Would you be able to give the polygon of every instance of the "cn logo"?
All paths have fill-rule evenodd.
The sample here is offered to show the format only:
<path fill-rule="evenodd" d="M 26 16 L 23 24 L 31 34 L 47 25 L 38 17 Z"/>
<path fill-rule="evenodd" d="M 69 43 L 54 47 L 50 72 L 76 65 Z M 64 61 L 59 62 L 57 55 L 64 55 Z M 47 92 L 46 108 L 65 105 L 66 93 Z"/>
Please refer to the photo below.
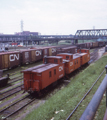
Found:
<path fill-rule="evenodd" d="M 19 54 L 15 55 L 17 54 L 11 54 L 9 57 L 10 61 L 20 60 L 19 59 Z"/>
<path fill-rule="evenodd" d="M 70 62 L 70 66 L 74 65 L 73 64 L 73 62 Z"/>
<path fill-rule="evenodd" d="M 63 70 L 63 66 L 60 66 L 59 69 L 59 71 L 62 71 Z"/>
<path fill-rule="evenodd" d="M 52 53 L 55 53 L 56 51 L 56 49 L 54 48 L 52 48 Z"/>
<path fill-rule="evenodd" d="M 41 55 L 41 51 L 36 51 L 36 56 L 40 56 Z"/>

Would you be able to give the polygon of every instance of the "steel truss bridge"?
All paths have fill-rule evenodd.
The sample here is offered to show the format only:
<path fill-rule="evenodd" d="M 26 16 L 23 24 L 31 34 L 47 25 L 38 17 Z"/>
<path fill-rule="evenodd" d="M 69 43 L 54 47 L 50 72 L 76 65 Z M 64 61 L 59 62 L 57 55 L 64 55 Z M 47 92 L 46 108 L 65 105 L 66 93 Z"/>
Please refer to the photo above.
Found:
<path fill-rule="evenodd" d="M 6 34 L 0 35 L 0 42 L 21 42 L 32 41 L 40 43 L 38 42 L 42 41 L 55 42 L 57 42 L 61 40 L 73 40 L 75 44 L 76 43 L 77 43 L 78 40 L 84 40 L 99 39 L 107 39 L 107 29 L 92 29 L 88 30 L 76 30 L 78 31 L 74 34 L 76 35 L 36 35 L 38 36 L 30 35 L 4 35 Z"/>
<path fill-rule="evenodd" d="M 75 34 L 75 38 L 83 40 L 86 39 L 86 40 L 91 39 L 100 39 L 98 38 L 103 39 L 107 39 L 107 29 L 92 29 L 88 30 L 77 30 L 77 32 Z"/>

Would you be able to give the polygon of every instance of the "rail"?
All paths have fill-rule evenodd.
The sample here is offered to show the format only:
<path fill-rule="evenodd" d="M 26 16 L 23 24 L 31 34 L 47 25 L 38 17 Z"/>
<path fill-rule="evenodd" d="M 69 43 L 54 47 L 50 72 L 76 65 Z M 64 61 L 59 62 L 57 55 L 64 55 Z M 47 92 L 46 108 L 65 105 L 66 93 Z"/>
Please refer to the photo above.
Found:
<path fill-rule="evenodd" d="M 80 101 L 74 109 L 70 114 L 66 120 L 69 120 L 73 114 L 79 106 L 81 103 L 86 97 L 90 92 L 94 86 L 100 78 L 104 72 L 106 70 L 104 69 L 103 71 L 99 76 L 91 87 L 88 91 Z"/>
<path fill-rule="evenodd" d="M 106 110 L 107 109 L 107 70 L 107 65 L 105 66 L 106 70 L 106 75 L 99 87 L 94 95 L 92 99 L 85 110 L 80 119 L 81 120 L 87 120 L 85 119 L 89 120 L 92 120 L 94 117 L 100 103 L 102 99 L 104 92 L 106 91 Z M 105 115 L 103 119 L 104 120 L 106 120 L 107 118 L 107 110 L 105 111 Z"/>

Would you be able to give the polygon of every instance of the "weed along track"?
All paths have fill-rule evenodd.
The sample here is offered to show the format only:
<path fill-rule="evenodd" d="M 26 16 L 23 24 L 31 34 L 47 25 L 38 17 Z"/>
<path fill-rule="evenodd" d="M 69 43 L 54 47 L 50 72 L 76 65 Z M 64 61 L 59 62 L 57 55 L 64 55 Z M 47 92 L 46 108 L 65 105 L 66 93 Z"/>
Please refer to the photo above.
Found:
<path fill-rule="evenodd" d="M 22 79 L 22 75 L 21 74 L 17 75 L 17 72 L 11 74 L 11 81 L 10 79 L 9 84 L 11 84 L 12 88 L 7 89 L 7 88 L 2 89 L 0 96 L 0 102 L 1 100 L 0 106 L 2 106 L 2 108 L 0 110 L 0 120 L 1 118 L 4 119 L 8 119 L 6 118 L 12 119 L 16 117 L 15 115 L 18 115 L 21 111 L 21 110 L 27 106 L 32 104 L 34 105 L 35 105 L 35 103 L 33 104 L 34 103 L 33 102 L 46 99 L 45 100 L 49 99 L 62 89 L 67 87 L 64 86 L 70 85 L 68 84 L 72 81 L 71 80 L 67 81 L 68 80 L 63 80 L 63 82 L 56 86 L 56 88 L 51 91 L 50 91 L 44 95 L 41 99 L 37 100 L 36 97 L 32 97 L 27 94 L 29 93 L 23 93 L 24 90 L 21 89 L 23 85 Z M 98 57 L 93 58 L 95 57 L 93 56 L 97 56 L 98 50 L 94 50 L 93 54 L 91 54 L 89 55 L 94 57 L 92 57 L 92 62 L 94 62 L 97 58 Z M 85 98 L 88 94 L 89 91 L 88 91 L 78 104 L 77 106 L 79 106 L 79 105 Z M 21 81 L 19 84 L 18 81 Z M 80 71 L 81 73 L 81 69 L 79 69 Z M 11 102 L 9 101 L 10 99 L 11 101 Z M 72 83 L 72 85 L 71 88 L 73 85 Z M 92 89 L 91 87 L 90 89 Z M 8 105 L 7 103 L 8 101 Z M 15 85 L 17 86 L 14 86 Z"/>
<path fill-rule="evenodd" d="M 10 84 L 14 83 L 23 79 L 22 75 L 20 78 L 20 76 L 16 78 L 18 78 L 19 79 L 14 78 L 16 79 L 11 79 L 11 81 L 9 81 L 9 85 Z"/>
<path fill-rule="evenodd" d="M 90 88 L 88 91 L 80 101 L 76 106 L 75 108 L 71 113 L 66 120 L 69 120 L 72 116 L 74 112 L 76 112 L 77 109 L 81 103 L 88 95 L 94 86 L 103 74 L 104 74 L 105 70 L 105 68 L 103 71 L 94 83 Z"/>
<path fill-rule="evenodd" d="M 69 83 L 66 87 L 63 87 L 49 98 L 45 104 L 41 107 L 37 109 L 29 115 L 28 114 L 24 120 L 28 120 L 35 119 L 39 120 L 44 119 L 50 120 L 52 119 L 54 120 L 67 119 L 67 118 L 73 110 L 73 113 L 71 116 L 73 117 L 69 118 L 72 120 L 79 119 L 81 116 L 84 110 L 88 103 L 91 99 L 90 99 L 93 95 L 97 89 L 97 88 L 100 84 L 102 80 L 103 79 L 105 74 L 103 70 L 104 70 L 105 64 L 107 60 L 107 56 L 105 56 L 103 57 L 94 63 L 89 65 L 87 68 L 81 71 L 74 77 L 72 77 Z M 100 66 L 100 70 L 99 68 Z M 35 114 L 36 112 L 36 116 Z"/>

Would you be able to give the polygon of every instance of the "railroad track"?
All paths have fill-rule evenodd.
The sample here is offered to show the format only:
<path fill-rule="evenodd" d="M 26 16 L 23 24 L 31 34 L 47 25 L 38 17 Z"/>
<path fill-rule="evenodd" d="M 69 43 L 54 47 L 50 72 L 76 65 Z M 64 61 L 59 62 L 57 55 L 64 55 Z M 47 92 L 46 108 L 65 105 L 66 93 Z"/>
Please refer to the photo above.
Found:
<path fill-rule="evenodd" d="M 21 91 L 21 87 L 24 85 L 21 85 L 16 87 L 1 93 L 0 94 L 1 98 L 0 96 L 0 101 L 13 95 L 16 93 L 20 92 Z"/>
<path fill-rule="evenodd" d="M 76 106 L 72 112 L 70 114 L 66 120 L 69 120 L 77 109 L 81 103 L 88 95 L 94 86 L 103 74 L 105 72 L 105 68 L 103 71 L 99 76 L 94 83 L 90 88 L 88 91 L 83 97 L 80 101 Z"/>
<path fill-rule="evenodd" d="M 20 70 L 16 72 L 15 72 L 9 75 L 11 76 L 15 75 L 19 72 L 20 74 Z"/>
<path fill-rule="evenodd" d="M 8 84 L 9 83 L 10 84 L 18 81 L 24 79 L 22 78 L 24 77 L 20 76 L 18 77 L 17 77 L 13 79 L 9 80 Z M 19 79 L 16 79 L 17 78 Z"/>
<path fill-rule="evenodd" d="M 33 102 L 35 99 L 36 98 L 31 99 L 26 102 L 24 102 L 24 99 L 26 101 L 26 97 L 23 98 L 15 102 L 9 106 L 1 110 L 0 111 L 0 115 L 4 116 L 3 117 L 3 119 L 1 120 L 4 120 L 13 115 L 17 112 L 24 108 L 26 106 Z M 14 90 L 15 92 L 15 89 L 16 89 L 16 92 L 10 93 L 12 94 L 8 96 L 8 95 L 7 96 L 7 97 L 6 96 L 1 98 L 0 100 L 2 100 L 16 93 L 20 92 L 21 91 L 17 86 L 17 88 L 13 88 L 14 89 L 7 91 L 10 92 Z M 90 56 L 96 56 L 98 51 L 98 49 L 95 49 L 94 52 L 90 53 Z M 18 78 L 20 77 L 22 76 L 17 76 L 19 77 L 15 77 L 20 79 L 15 80 L 14 79 L 14 78 L 10 80 L 14 80 L 14 81 L 8 83 L 10 83 L 15 82 L 22 79 L 22 78 Z M 77 106 L 78 107 L 82 100 L 86 99 L 84 98 L 88 95 L 85 95 L 85 97 L 83 97 Z M 18 104 L 21 104 L 21 102 L 26 104 L 22 104 L 24 105 L 20 107 L 17 107 L 17 106 L 21 106 Z M 18 108 L 14 110 L 13 108 L 13 112 L 12 110 L 12 107 L 15 108 Z M 7 94 L 6 92 L 0 94 L 4 95 L 2 94 Z M 74 113 L 77 108 L 75 108 L 73 112 Z M 14 75 L 18 72 L 12 74 L 10 75 Z M 96 59 L 96 58 L 92 58 L 94 62 L 94 59 Z M 20 87 L 21 89 L 21 86 Z M 16 107 L 15 106 L 16 105 Z"/>
<path fill-rule="evenodd" d="M 30 95 L 28 95 L 24 97 L 15 102 L 7 107 L 1 110 L 0 111 L 0 115 L 2 116 L 2 120 L 5 120 L 13 115 L 25 107 L 30 104 L 37 99 L 35 98 L 30 98 L 29 99 Z"/>

